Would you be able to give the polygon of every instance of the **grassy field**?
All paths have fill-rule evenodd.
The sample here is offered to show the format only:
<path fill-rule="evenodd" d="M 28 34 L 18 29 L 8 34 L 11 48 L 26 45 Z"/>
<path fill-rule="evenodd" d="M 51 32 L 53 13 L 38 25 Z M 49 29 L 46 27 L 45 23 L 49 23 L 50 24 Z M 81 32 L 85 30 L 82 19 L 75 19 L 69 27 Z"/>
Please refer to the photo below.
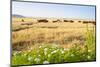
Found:
<path fill-rule="evenodd" d="M 62 21 L 52 22 L 52 21 L 56 19 L 49 19 L 49 21 L 47 22 L 42 22 L 36 21 L 41 18 L 13 18 L 12 27 L 12 61 L 12 65 L 19 65 L 36 64 L 46 64 L 57 63 L 72 62 L 89 61 L 94 61 L 96 60 L 95 45 L 95 25 L 91 23 L 83 23 L 84 20 L 72 20 L 75 22 L 65 22 L 61 20 Z"/>

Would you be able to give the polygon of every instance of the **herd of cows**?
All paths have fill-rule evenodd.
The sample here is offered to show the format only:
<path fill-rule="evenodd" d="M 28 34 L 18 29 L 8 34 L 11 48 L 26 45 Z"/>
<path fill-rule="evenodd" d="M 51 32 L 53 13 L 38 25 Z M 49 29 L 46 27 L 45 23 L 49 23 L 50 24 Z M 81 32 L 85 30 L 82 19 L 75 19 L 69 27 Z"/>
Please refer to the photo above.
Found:
<path fill-rule="evenodd" d="M 62 20 L 58 19 L 56 20 L 52 20 L 52 23 L 60 22 L 59 23 L 63 22 L 67 22 L 74 23 L 76 21 L 72 20 L 64 20 L 66 19 Z M 77 22 L 85 24 L 90 23 L 94 24 L 95 26 L 96 24 L 96 22 L 94 21 L 80 20 L 78 21 Z M 48 23 L 50 21 L 47 19 L 38 19 L 37 22 L 40 23 Z M 23 23 L 20 25 L 32 25 L 34 23 L 31 22 L 29 23 Z M 25 20 L 23 19 L 20 21 L 25 22 Z"/>

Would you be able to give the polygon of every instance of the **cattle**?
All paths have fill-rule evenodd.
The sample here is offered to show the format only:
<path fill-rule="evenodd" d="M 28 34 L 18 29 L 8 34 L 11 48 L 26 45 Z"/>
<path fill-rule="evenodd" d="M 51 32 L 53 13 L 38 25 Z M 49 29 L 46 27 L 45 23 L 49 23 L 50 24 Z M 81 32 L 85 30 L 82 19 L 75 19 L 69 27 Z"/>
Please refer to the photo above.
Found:
<path fill-rule="evenodd" d="M 69 20 L 69 22 L 73 23 L 74 21 L 73 20 Z"/>
<path fill-rule="evenodd" d="M 47 23 L 49 21 L 46 19 L 41 19 L 36 21 L 41 22 Z"/>
<path fill-rule="evenodd" d="M 64 22 L 70 22 L 68 20 L 64 20 Z"/>
<path fill-rule="evenodd" d="M 83 21 L 83 24 L 90 23 L 90 21 Z"/>
<path fill-rule="evenodd" d="M 96 25 L 96 22 L 94 21 L 83 21 L 83 24 L 91 23 L 95 25 Z"/>
<path fill-rule="evenodd" d="M 61 20 L 57 19 L 58 20 L 54 20 L 53 23 L 57 22 L 61 22 Z"/>
<path fill-rule="evenodd" d="M 78 22 L 80 23 L 82 21 L 79 20 Z"/>
<path fill-rule="evenodd" d="M 21 25 L 32 25 L 34 23 L 30 22 L 23 22 L 25 23 L 21 23 Z"/>

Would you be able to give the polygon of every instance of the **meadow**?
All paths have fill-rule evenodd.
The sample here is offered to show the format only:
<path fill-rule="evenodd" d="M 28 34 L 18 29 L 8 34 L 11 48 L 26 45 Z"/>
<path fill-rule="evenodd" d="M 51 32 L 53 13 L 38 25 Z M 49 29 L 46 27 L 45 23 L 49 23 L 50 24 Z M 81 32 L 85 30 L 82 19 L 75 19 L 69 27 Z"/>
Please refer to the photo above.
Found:
<path fill-rule="evenodd" d="M 95 61 L 96 59 L 96 43 L 95 37 L 96 39 L 95 32 L 95 26 L 94 22 L 96 21 L 83 20 L 71 19 L 65 19 L 59 18 L 61 19 L 49 18 L 44 19 L 40 18 L 13 18 L 12 21 L 12 65 L 25 65 L 44 64 L 61 63 L 78 62 L 91 61 Z M 43 20 L 40 20 L 41 19 Z"/>

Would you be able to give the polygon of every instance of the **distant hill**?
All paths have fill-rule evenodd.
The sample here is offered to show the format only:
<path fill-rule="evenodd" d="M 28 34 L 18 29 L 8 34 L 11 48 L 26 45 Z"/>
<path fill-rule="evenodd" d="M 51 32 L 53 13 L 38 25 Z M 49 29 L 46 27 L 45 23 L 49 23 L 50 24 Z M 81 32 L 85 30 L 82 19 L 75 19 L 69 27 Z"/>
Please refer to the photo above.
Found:
<path fill-rule="evenodd" d="M 13 13 L 12 17 L 23 18 L 25 18 L 25 16 L 14 14 Z"/>

